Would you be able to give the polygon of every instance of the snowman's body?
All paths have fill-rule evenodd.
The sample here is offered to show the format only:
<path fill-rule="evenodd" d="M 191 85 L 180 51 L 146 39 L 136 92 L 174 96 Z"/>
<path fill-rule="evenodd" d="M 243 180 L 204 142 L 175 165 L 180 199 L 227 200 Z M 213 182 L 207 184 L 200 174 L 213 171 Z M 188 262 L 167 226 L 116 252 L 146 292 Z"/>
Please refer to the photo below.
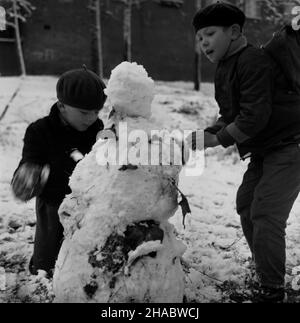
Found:
<path fill-rule="evenodd" d="M 124 133 L 119 133 L 119 123 L 126 124 L 128 136 L 133 130 L 143 129 L 150 137 L 151 130 L 157 129 L 150 120 L 153 95 L 153 82 L 147 75 L 146 71 L 140 66 L 126 62 L 121 64 L 113 71 L 107 87 L 108 99 L 116 111 L 109 121 L 115 130 L 116 137 L 105 140 L 98 140 L 89 154 L 77 165 L 70 180 L 71 194 L 66 197 L 59 210 L 61 221 L 64 227 L 65 238 L 57 261 L 53 281 L 56 302 L 179 302 L 183 301 L 184 283 L 184 276 L 181 266 L 180 259 L 186 247 L 174 237 L 174 227 L 167 221 L 174 214 L 178 207 L 176 186 L 181 165 L 163 166 L 172 149 L 171 158 L 182 151 L 171 148 L 172 143 L 149 140 L 147 147 L 150 155 L 151 148 L 163 147 L 159 153 L 159 165 L 133 164 L 119 159 L 116 164 L 103 155 L 103 147 L 117 146 L 118 155 L 121 155 L 122 147 L 118 145 Z M 129 143 L 126 149 L 130 150 L 137 145 Z"/>

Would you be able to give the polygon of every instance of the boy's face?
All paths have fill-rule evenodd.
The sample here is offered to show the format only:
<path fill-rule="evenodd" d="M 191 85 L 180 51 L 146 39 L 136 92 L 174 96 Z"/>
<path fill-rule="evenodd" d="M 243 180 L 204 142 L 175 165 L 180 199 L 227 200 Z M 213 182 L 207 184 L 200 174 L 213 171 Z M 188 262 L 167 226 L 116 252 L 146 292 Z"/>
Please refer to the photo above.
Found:
<path fill-rule="evenodd" d="M 59 107 L 60 112 L 67 123 L 71 126 L 78 131 L 85 131 L 97 120 L 98 116 L 100 110 L 86 110 L 77 108 L 64 104 L 60 104 Z"/>
<path fill-rule="evenodd" d="M 227 28 L 219 26 L 208 26 L 210 27 L 203 28 L 198 31 L 196 35 L 200 43 L 201 50 L 207 57 L 211 62 L 216 63 L 224 57 L 227 52 L 231 42 L 232 36 L 232 28 Z"/>

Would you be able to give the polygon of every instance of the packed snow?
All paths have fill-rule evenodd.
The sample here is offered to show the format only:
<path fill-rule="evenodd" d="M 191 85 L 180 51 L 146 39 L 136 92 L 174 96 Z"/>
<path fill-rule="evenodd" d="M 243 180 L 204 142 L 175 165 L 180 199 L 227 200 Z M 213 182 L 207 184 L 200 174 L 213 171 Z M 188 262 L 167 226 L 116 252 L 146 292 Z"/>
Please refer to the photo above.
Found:
<path fill-rule="evenodd" d="M 136 63 L 123 62 L 112 70 L 105 92 L 108 98 L 108 104 L 114 106 L 115 110 L 124 114 L 130 117 L 150 117 L 151 113 L 151 104 L 154 94 L 154 81 L 149 76 L 143 66 Z"/>
<path fill-rule="evenodd" d="M 187 215 L 185 229 L 182 223 L 182 213 L 179 208 L 169 220 L 175 227 L 176 238 L 184 243 L 187 248 L 182 257 L 182 263 L 184 270 L 184 302 L 232 302 L 228 295 L 235 290 L 249 291 L 250 271 L 250 254 L 235 209 L 235 194 L 248 163 L 240 160 L 234 148 L 217 148 L 206 151 L 206 165 L 203 174 L 198 177 L 186 177 L 182 171 L 179 178 L 179 188 L 187 197 L 193 214 Z M 0 122 L 0 253 L 0 302 L 52 302 L 54 298 L 52 280 L 47 279 L 41 271 L 38 276 L 31 276 L 28 272 L 28 263 L 32 252 L 35 227 L 34 199 L 25 204 L 13 199 L 10 188 L 10 181 L 20 159 L 25 130 L 29 123 L 47 114 L 52 104 L 56 101 L 55 90 L 57 78 L 51 77 L 27 77 L 23 79 L 15 77 L 0 77 L 0 115 L 3 116 Z M 203 128 L 215 120 L 218 108 L 213 98 L 213 85 L 204 83 L 200 92 L 194 92 L 192 83 L 176 82 L 155 82 L 155 96 L 152 106 L 152 117 L 169 129 L 186 129 Z M 287 272 L 286 281 L 289 288 L 288 301 L 299 302 L 299 294 L 300 238 L 300 200 L 298 197 L 288 221 L 287 234 Z M 129 259 L 134 262 L 137 257 L 161 245 L 156 240 L 150 243 L 146 242 L 130 253 Z M 106 120 L 110 111 L 106 106 L 101 115 L 101 119 Z M 4 116 L 3 112 L 9 101 L 10 105 Z M 16 90 L 15 98 L 11 99 Z"/>
<path fill-rule="evenodd" d="M 154 166 L 140 163 L 129 163 L 128 153 L 133 147 L 137 151 L 157 145 L 154 141 L 124 143 L 120 148 L 115 148 L 126 134 L 120 133 L 119 126 L 121 122 L 128 127 L 128 132 L 152 129 L 158 129 L 156 125 L 145 117 L 151 117 L 151 104 L 154 97 L 154 84 L 143 68 L 135 63 L 123 62 L 113 70 L 107 86 L 108 104 L 113 110 L 108 124 L 115 129 L 115 137 L 105 139 L 100 137 L 93 147 L 91 152 L 77 165 L 70 179 L 71 194 L 66 197 L 59 209 L 60 220 L 64 227 L 64 241 L 56 263 L 53 284 L 56 302 L 153 302 L 157 303 L 170 302 L 182 302 L 184 294 L 184 275 L 181 263 L 181 258 L 185 250 L 184 244 L 174 236 L 174 226 L 168 222 L 178 208 L 177 196 L 178 192 L 172 181 L 177 184 L 181 166 L 172 165 L 166 166 L 158 164 Z M 105 152 L 102 147 L 110 151 L 115 151 L 119 158 L 118 162 L 112 163 L 112 158 L 103 163 Z M 159 158 L 163 162 L 171 146 L 163 141 Z M 121 93 L 118 99 L 118 110 L 114 104 L 117 94 Z M 136 79 L 139 79 L 139 92 L 135 91 L 137 86 Z M 124 96 L 124 106 L 120 99 Z M 181 148 L 176 151 L 181 154 Z M 122 155 L 120 150 L 126 150 Z M 149 110 L 150 114 L 144 112 Z"/>

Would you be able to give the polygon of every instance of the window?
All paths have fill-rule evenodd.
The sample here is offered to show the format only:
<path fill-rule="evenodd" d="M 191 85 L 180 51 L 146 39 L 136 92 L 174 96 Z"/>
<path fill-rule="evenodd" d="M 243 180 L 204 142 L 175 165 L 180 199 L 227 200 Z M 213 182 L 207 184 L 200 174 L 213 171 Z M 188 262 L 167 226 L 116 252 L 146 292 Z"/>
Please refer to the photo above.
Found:
<path fill-rule="evenodd" d="M 3 42 L 14 42 L 15 40 L 15 31 L 8 19 L 9 15 L 8 13 L 10 8 L 10 5 L 8 1 L 4 1 L 0 0 L 0 43 Z"/>
<path fill-rule="evenodd" d="M 15 40 L 15 31 L 13 27 L 9 26 L 6 25 L 5 28 L 6 29 L 0 30 L 0 43 L 3 42 L 14 42 Z"/>
<path fill-rule="evenodd" d="M 5 11 L 4 7 L 0 6 L 0 31 L 4 31 L 6 28 L 6 9 Z"/>

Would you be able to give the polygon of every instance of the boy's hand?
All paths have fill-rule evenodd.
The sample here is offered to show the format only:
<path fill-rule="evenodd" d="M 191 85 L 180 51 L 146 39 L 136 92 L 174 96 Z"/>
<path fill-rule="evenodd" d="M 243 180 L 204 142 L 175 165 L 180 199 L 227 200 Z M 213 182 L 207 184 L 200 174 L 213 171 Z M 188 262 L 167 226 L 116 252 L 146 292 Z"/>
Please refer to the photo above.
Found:
<path fill-rule="evenodd" d="M 204 148 L 203 131 L 199 130 L 191 133 L 186 139 L 186 143 L 189 148 L 193 150 L 203 150 Z"/>
<path fill-rule="evenodd" d="M 210 133 L 205 131 L 204 132 L 199 130 L 193 132 L 188 136 L 186 140 L 187 146 L 193 150 L 202 150 L 205 148 L 211 148 L 220 145 L 216 135 Z"/>
<path fill-rule="evenodd" d="M 205 148 L 212 148 L 217 146 L 220 145 L 219 140 L 218 142 L 217 136 L 208 132 L 204 132 L 204 144 Z"/>
<path fill-rule="evenodd" d="M 13 192 L 17 198 L 23 201 L 27 201 L 39 193 L 42 189 L 47 181 L 49 174 L 49 166 L 42 166 L 34 164 L 28 163 L 23 163 L 17 171 L 12 181 L 12 188 Z"/>

